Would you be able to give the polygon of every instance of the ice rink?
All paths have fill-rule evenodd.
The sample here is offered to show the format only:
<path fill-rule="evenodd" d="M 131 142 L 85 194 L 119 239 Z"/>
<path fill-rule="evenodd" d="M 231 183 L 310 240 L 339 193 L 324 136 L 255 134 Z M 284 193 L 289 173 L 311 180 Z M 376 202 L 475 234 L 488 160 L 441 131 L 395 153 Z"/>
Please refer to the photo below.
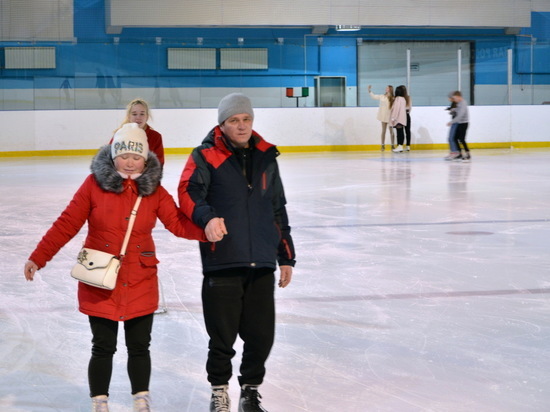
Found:
<path fill-rule="evenodd" d="M 550 412 L 550 149 L 474 150 L 472 163 L 444 162 L 442 151 L 422 151 L 400 154 L 374 152 L 284 154 L 279 158 L 298 261 L 290 287 L 277 290 L 277 340 L 267 364 L 267 377 L 260 390 L 265 408 L 271 412 L 363 412 L 367 411 L 414 412 Z M 68 274 L 84 237 L 84 230 L 67 245 L 32 283 L 24 281 L 23 266 L 32 249 L 71 199 L 89 171 L 90 156 L 70 157 L 0 158 L 0 412 L 90 411 L 86 372 L 91 344 L 87 317 L 77 311 L 76 282 Z M 166 313 L 155 316 L 152 348 L 153 369 L 151 391 L 155 412 L 207 412 L 210 392 L 204 368 L 207 346 L 200 300 L 201 270 L 197 243 L 174 237 L 161 226 L 154 231 L 160 263 L 159 270 Z M 111 386 L 111 412 L 131 412 L 131 400 L 122 333 Z M 186 156 L 168 155 L 162 184 L 174 195 Z M 234 412 L 237 408 L 238 387 L 235 375 L 230 384 Z M 238 373 L 240 349 L 233 365 Z"/>

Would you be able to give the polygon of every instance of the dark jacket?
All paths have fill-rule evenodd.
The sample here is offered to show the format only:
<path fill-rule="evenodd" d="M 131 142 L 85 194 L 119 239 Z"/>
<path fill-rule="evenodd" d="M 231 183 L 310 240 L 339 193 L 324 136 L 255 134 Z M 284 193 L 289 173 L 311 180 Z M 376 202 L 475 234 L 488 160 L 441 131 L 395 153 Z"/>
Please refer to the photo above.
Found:
<path fill-rule="evenodd" d="M 295 266 L 295 254 L 285 206 L 286 201 L 276 158 L 279 154 L 276 147 L 254 132 L 251 139 L 251 163 L 248 169 L 252 177 L 249 183 L 246 174 L 246 165 L 239 161 L 235 150 L 228 144 L 219 127 L 215 126 L 203 141 L 201 146 L 194 149 L 182 173 L 178 190 L 180 209 L 199 226 L 204 228 L 213 217 L 223 217 L 228 233 L 219 243 L 200 243 L 203 271 L 208 272 L 222 269 L 243 267 L 276 269 L 276 264 Z"/>
<path fill-rule="evenodd" d="M 153 152 L 149 152 L 148 165 L 142 175 L 135 180 L 125 179 L 117 172 L 111 159 L 110 145 L 103 147 L 93 159 L 90 174 L 76 193 L 70 203 L 39 243 L 29 259 L 34 262 L 41 268 L 67 243 L 77 234 L 87 221 L 87 235 L 83 246 L 118 255 L 126 232 L 130 213 L 139 193 L 143 197 L 137 215 L 126 253 L 122 261 L 114 291 L 101 289 L 79 282 L 78 287 L 79 310 L 84 314 L 119 321 L 152 313 L 158 308 L 158 297 L 157 260 L 152 232 L 158 218 L 168 230 L 177 236 L 197 240 L 205 240 L 204 232 L 179 211 L 172 197 L 160 183 L 162 172 L 160 163 Z"/>

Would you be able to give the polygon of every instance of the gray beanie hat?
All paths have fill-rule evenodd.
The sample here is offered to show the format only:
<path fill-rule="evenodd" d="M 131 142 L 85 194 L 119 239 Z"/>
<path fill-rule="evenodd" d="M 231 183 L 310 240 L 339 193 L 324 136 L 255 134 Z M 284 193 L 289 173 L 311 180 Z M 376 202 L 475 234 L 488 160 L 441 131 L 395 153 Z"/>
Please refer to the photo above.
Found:
<path fill-rule="evenodd" d="M 252 107 L 251 101 L 248 97 L 241 93 L 233 93 L 224 97 L 220 102 L 218 108 L 218 124 L 221 125 L 224 121 L 230 117 L 235 115 L 244 113 L 248 114 L 254 118 L 254 113 Z"/>

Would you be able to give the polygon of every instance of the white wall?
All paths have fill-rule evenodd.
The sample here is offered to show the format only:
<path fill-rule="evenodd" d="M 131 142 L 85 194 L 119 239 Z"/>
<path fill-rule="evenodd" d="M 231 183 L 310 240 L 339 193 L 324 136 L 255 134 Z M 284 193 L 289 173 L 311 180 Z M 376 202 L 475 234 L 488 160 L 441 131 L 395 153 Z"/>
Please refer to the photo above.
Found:
<path fill-rule="evenodd" d="M 406 24 L 410 26 L 471 26 L 494 27 L 526 27 L 530 25 L 531 0 L 457 0 L 453 1 L 429 0 L 396 0 L 389 2 L 385 0 L 277 0 L 211 0 L 199 2 L 183 2 L 179 0 L 158 0 L 154 2 L 141 1 L 138 8 L 135 0 L 106 0 L 107 30 L 112 30 L 111 26 L 134 27 L 209 26 L 274 26 L 295 25 L 299 26 L 324 25 L 357 24 L 368 26 L 395 25 L 395 16 L 406 16 Z"/>
<path fill-rule="evenodd" d="M 42 0 L 38 1 L 30 0 L 2 0 L 0 3 L 0 41 L 71 41 L 74 39 L 73 14 L 74 4 L 73 0 Z"/>
<path fill-rule="evenodd" d="M 0 111 L 0 152 L 96 149 L 108 141 L 124 116 L 124 112 L 119 110 L 91 110 L 83 111 L 70 110 L 66 111 Z M 377 108 L 255 108 L 254 129 L 267 140 L 281 146 L 323 146 L 348 145 L 380 145 L 380 124 L 376 119 Z M 550 142 L 550 128 L 540 127 L 550 119 L 550 105 L 534 106 L 470 106 L 470 123 L 467 140 L 471 143 Z M 191 148 L 197 146 L 217 121 L 217 109 L 155 109 L 153 126 L 163 135 L 165 148 Z M 414 107 L 412 113 L 413 144 L 446 144 L 448 129 L 446 125 L 450 117 L 444 107 Z"/>

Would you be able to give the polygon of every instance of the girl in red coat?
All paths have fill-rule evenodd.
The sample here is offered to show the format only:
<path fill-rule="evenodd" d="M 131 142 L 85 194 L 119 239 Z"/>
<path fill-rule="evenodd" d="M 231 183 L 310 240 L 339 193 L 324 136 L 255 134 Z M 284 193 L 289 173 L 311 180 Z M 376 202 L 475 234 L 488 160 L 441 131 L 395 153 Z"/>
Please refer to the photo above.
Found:
<path fill-rule="evenodd" d="M 144 100 L 138 98 L 131 101 L 126 108 L 126 115 L 121 127 L 125 124 L 130 123 L 137 123 L 140 128 L 144 130 L 147 136 L 147 141 L 149 146 L 149 150 L 155 153 L 162 167 L 164 164 L 164 151 L 162 137 L 160 133 L 155 130 L 147 123 L 151 116 L 148 103 Z"/>
<path fill-rule="evenodd" d="M 139 194 L 143 196 L 114 290 L 101 289 L 82 283 L 78 284 L 79 310 L 88 316 L 93 337 L 92 355 L 89 363 L 88 376 L 94 411 L 108 411 L 107 404 L 112 367 L 113 355 L 116 351 L 118 322 L 123 321 L 128 352 L 128 372 L 131 384 L 135 411 L 149 411 L 149 384 L 151 369 L 151 362 L 149 350 L 154 313 L 158 306 L 157 260 L 152 232 L 158 218 L 168 230 L 177 236 L 198 240 L 206 240 L 202 229 L 194 224 L 179 211 L 172 197 L 160 183 L 162 169 L 156 155 L 149 150 L 146 133 L 136 123 L 129 123 L 122 126 L 115 135 L 112 144 L 101 148 L 92 161 L 90 174 L 76 193 L 70 203 L 41 240 L 25 265 L 24 272 L 26 279 L 32 281 L 36 271 L 44 267 L 64 245 L 76 235 L 87 221 L 88 231 L 84 246 L 117 255 L 120 251 L 127 228 L 129 215 Z"/>

